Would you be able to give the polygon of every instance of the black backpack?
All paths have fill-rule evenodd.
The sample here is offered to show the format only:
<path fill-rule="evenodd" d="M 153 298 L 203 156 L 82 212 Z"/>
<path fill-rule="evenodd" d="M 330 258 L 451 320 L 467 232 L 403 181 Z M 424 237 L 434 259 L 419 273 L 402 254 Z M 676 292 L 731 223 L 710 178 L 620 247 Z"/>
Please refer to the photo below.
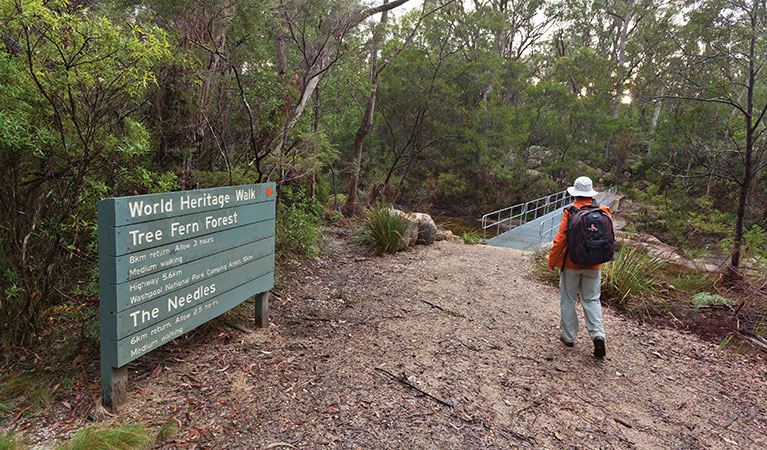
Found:
<path fill-rule="evenodd" d="M 594 201 L 589 205 L 585 205 L 578 209 L 574 205 L 567 208 L 570 214 L 567 225 L 567 233 L 568 245 L 565 259 L 566 261 L 568 251 L 573 264 L 589 266 L 600 264 L 612 260 L 614 255 L 614 239 L 613 224 L 610 215 L 600 208 L 598 202 Z"/>

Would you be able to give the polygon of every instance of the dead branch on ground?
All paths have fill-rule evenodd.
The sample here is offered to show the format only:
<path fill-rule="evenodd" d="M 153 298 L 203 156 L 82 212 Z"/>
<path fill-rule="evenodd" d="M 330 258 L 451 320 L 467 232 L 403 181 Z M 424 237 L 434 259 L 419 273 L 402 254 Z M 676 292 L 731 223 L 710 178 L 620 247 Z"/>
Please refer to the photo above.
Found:
<path fill-rule="evenodd" d="M 379 371 L 394 379 L 407 386 L 417 391 L 423 395 L 432 399 L 439 403 L 452 409 L 454 409 L 454 405 L 453 405 L 430 394 L 422 390 L 414 385 L 408 381 L 404 377 L 399 377 L 389 372 L 384 369 L 379 368 L 375 368 L 375 370 Z"/>

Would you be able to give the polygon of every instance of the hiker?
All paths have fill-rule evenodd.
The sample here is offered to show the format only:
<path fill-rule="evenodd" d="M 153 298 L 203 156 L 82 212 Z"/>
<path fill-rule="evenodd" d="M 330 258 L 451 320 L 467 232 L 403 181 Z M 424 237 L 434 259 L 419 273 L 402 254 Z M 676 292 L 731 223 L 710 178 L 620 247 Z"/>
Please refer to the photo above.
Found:
<path fill-rule="evenodd" d="M 597 205 L 593 198 L 598 194 L 594 189 L 591 178 L 583 176 L 576 179 L 573 186 L 567 188 L 568 193 L 576 199 L 573 205 L 564 210 L 560 226 L 549 255 L 548 268 L 554 274 L 556 267 L 561 267 L 560 276 L 560 302 L 561 310 L 560 339 L 567 347 L 572 347 L 576 338 L 579 326 L 576 310 L 576 298 L 579 292 L 586 325 L 594 346 L 594 357 L 603 358 L 606 353 L 600 298 L 601 264 L 593 264 L 594 261 L 604 262 L 612 259 L 613 239 L 611 212 L 606 206 Z M 584 235 L 587 231 L 598 235 L 598 245 L 609 239 L 609 248 L 596 249 L 606 256 L 590 256 L 584 259 L 581 253 L 586 252 L 583 248 L 594 247 L 591 242 L 586 246 Z M 594 212 L 591 219 L 596 226 L 589 222 L 586 231 L 568 230 L 568 225 L 574 226 L 569 219 L 586 213 L 587 211 Z M 591 263 L 582 265 L 574 263 L 573 260 Z"/>

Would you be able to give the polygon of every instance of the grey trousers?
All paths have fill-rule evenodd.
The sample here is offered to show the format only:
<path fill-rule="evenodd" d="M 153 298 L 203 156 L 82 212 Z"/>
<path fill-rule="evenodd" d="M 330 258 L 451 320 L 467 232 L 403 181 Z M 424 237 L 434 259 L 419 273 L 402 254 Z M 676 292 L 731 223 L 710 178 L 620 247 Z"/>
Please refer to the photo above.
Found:
<path fill-rule="evenodd" d="M 576 269 L 566 269 L 560 273 L 561 336 L 568 342 L 575 342 L 579 326 L 576 310 L 576 300 L 579 292 L 584 315 L 586 327 L 592 340 L 598 336 L 604 338 L 605 334 L 603 329 L 600 299 L 601 269 L 580 270 Z"/>

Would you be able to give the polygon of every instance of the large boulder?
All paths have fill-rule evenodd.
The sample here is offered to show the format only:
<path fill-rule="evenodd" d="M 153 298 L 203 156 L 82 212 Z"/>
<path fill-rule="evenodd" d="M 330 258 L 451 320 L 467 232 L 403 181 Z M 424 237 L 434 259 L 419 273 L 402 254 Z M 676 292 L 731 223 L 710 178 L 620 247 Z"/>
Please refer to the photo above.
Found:
<path fill-rule="evenodd" d="M 423 213 L 413 213 L 412 216 L 414 216 L 418 224 L 418 234 L 416 243 L 426 245 L 430 245 L 435 241 L 437 234 L 437 227 L 430 215 Z"/>
<path fill-rule="evenodd" d="M 404 250 L 407 247 L 415 245 L 418 237 L 418 222 L 410 219 L 405 215 L 408 219 L 410 223 L 405 233 L 398 249 L 398 251 Z"/>
<path fill-rule="evenodd" d="M 435 240 L 438 241 L 446 241 L 451 242 L 454 240 L 454 236 L 451 230 L 440 230 L 438 229 Z"/>
<path fill-rule="evenodd" d="M 419 224 L 417 219 L 411 214 L 407 214 L 401 211 L 396 209 L 391 209 L 392 214 L 397 214 L 405 218 L 409 223 L 409 225 L 405 232 L 397 250 L 397 251 L 401 251 L 405 249 L 410 246 L 415 245 L 418 238 L 419 232 Z"/>

